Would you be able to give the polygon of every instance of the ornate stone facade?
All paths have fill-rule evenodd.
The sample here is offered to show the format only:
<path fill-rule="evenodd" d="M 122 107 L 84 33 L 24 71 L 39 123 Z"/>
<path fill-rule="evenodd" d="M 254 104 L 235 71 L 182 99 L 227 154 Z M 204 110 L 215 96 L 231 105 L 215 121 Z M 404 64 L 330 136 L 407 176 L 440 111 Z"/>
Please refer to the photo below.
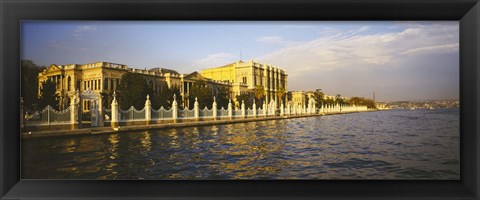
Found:
<path fill-rule="evenodd" d="M 136 73 L 142 75 L 147 82 L 147 84 L 152 86 L 155 92 L 160 92 L 161 84 L 167 84 L 170 88 L 175 87 L 180 89 L 183 106 L 189 105 L 188 98 L 189 90 L 195 82 L 201 80 L 210 85 L 215 85 L 215 87 L 224 87 L 231 88 L 232 84 L 208 79 L 195 72 L 188 74 L 180 74 L 174 70 L 161 68 L 156 68 L 147 70 L 130 68 L 126 65 L 106 62 L 95 62 L 97 63 L 83 64 L 57 65 L 52 64 L 38 75 L 39 87 L 39 95 L 42 84 L 45 80 L 50 79 L 55 81 L 57 85 L 57 90 L 56 92 L 60 99 L 60 109 L 68 107 L 70 100 L 77 90 L 81 93 L 88 89 L 100 94 L 113 94 L 119 85 L 122 77 L 125 73 Z M 89 101 L 81 101 L 82 112 L 86 112 L 90 110 L 91 106 Z M 107 102 L 111 102 L 113 97 L 108 97 Z M 106 107 L 109 108 L 111 104 L 107 103 Z"/>
<path fill-rule="evenodd" d="M 267 103 L 273 100 L 280 102 L 276 93 L 279 89 L 283 88 L 285 92 L 288 91 L 288 75 L 286 71 L 277 67 L 271 65 L 259 63 L 252 60 L 247 62 L 239 61 L 219 67 L 202 70 L 201 73 L 204 77 L 215 80 L 227 82 L 233 85 L 231 92 L 233 97 L 254 89 L 258 86 L 264 87 Z M 283 102 L 286 102 L 286 94 L 284 96 Z"/>

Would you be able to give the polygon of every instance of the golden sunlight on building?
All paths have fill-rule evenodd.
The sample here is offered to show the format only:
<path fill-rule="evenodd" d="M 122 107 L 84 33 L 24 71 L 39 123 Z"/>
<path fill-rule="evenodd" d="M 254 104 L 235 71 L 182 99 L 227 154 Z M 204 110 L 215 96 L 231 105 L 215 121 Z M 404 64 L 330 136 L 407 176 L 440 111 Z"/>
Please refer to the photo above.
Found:
<path fill-rule="evenodd" d="M 256 88 L 256 86 L 260 86 L 264 87 L 267 103 L 272 100 L 279 102 L 278 96 L 275 94 L 279 89 L 283 88 L 285 92 L 288 90 L 287 72 L 284 70 L 274 66 L 260 63 L 251 60 L 247 62 L 238 61 L 223 66 L 201 70 L 201 75 L 207 78 L 219 81 L 227 82 L 232 85 L 231 91 L 232 97 L 236 97 L 236 96 L 252 90 Z M 285 97 L 282 101 L 285 102 Z"/>

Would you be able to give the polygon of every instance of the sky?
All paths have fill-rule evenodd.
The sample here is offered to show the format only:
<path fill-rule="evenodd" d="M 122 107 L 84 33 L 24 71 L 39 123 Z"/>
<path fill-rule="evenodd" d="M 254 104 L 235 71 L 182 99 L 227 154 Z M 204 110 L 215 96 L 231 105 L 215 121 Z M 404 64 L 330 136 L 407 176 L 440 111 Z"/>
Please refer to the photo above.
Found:
<path fill-rule="evenodd" d="M 48 66 L 52 64 L 62 65 L 69 64 L 83 64 L 103 61 L 128 65 L 131 68 L 148 69 L 158 67 L 174 69 L 181 73 L 199 72 L 203 69 L 225 65 L 239 60 L 248 61 L 252 59 L 257 62 L 270 64 L 286 70 L 288 75 L 288 91 L 301 90 L 306 91 L 320 89 L 326 94 L 350 97 L 355 96 L 372 98 L 374 92 L 377 101 L 422 100 L 459 100 L 459 25 L 458 21 L 314 21 L 23 21 L 21 28 L 21 58 L 31 60 L 39 65 Z"/>

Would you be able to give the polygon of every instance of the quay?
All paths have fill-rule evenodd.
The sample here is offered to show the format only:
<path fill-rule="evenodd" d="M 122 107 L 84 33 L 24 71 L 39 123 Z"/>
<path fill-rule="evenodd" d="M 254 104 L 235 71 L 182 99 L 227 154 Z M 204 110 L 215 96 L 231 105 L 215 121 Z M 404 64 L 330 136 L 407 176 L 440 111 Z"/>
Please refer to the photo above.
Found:
<path fill-rule="evenodd" d="M 106 134 L 128 132 L 142 131 L 164 129 L 179 128 L 197 126 L 201 126 L 218 125 L 227 124 L 242 123 L 258 121 L 278 120 L 287 119 L 321 116 L 332 115 L 347 114 L 363 112 L 369 112 L 382 111 L 380 110 L 369 110 L 367 111 L 339 112 L 335 113 L 310 114 L 283 116 L 259 117 L 258 118 L 228 119 L 209 120 L 197 121 L 191 121 L 172 123 L 151 124 L 147 125 L 138 125 L 120 126 L 116 128 L 108 127 L 100 127 L 84 128 L 76 129 L 72 130 L 67 128 L 63 129 L 62 128 L 55 130 L 24 131 L 20 134 L 23 139 L 32 138 L 61 136 L 93 135 L 100 134 Z"/>

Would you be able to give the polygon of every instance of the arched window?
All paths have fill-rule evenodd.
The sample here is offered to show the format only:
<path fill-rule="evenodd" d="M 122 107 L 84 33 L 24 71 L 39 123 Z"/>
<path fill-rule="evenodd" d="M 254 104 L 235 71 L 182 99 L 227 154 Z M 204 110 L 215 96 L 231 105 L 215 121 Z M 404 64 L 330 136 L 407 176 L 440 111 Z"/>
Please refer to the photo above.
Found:
<path fill-rule="evenodd" d="M 67 91 L 71 91 L 71 78 L 72 77 L 68 76 L 67 81 Z"/>

